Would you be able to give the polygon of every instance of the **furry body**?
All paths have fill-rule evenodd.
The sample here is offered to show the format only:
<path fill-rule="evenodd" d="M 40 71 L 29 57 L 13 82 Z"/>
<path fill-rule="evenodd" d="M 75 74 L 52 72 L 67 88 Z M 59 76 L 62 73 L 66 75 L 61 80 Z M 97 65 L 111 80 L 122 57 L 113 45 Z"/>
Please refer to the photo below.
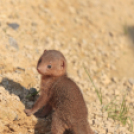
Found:
<path fill-rule="evenodd" d="M 48 51 L 44 51 L 43 55 L 41 57 L 38 62 L 37 67 L 38 72 L 42 75 L 41 78 L 41 83 L 40 87 L 41 91 L 41 94 L 39 98 L 34 105 L 32 109 L 25 109 L 25 113 L 28 115 L 34 114 L 36 112 L 41 108 L 45 106 L 42 114 L 46 115 L 51 112 L 52 109 L 54 111 L 52 115 L 52 125 L 51 130 L 52 134 L 63 134 L 66 130 L 70 130 L 75 134 L 94 134 L 92 130 L 90 128 L 88 121 L 88 113 L 86 105 L 81 92 L 77 85 L 69 78 L 68 77 L 66 73 L 66 61 L 63 55 L 59 51 L 53 50 L 46 50 Z"/>

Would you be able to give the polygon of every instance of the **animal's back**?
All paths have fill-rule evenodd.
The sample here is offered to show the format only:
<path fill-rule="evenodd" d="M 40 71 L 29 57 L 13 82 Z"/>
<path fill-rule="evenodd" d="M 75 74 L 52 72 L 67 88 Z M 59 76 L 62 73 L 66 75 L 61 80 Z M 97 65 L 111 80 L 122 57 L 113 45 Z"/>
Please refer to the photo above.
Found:
<path fill-rule="evenodd" d="M 65 122 L 68 127 L 73 129 L 76 128 L 77 128 L 80 132 L 83 125 L 85 125 L 86 126 L 82 129 L 88 129 L 89 128 L 85 128 L 89 126 L 87 119 L 88 113 L 86 105 L 81 92 L 77 85 L 69 78 L 66 76 L 62 76 L 55 82 L 52 88 L 52 93 L 53 91 L 52 97 L 50 102 L 54 108 L 57 113 L 60 119 L 61 118 Z M 83 134 L 87 134 L 84 132 L 85 130 L 83 132 Z"/>

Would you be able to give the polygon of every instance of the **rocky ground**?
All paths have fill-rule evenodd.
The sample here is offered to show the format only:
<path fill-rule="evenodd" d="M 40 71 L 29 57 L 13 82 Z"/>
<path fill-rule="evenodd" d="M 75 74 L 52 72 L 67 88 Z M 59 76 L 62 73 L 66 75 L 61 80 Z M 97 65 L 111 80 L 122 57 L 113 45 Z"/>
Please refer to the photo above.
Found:
<path fill-rule="evenodd" d="M 95 134 L 133 134 L 134 132 L 129 132 L 129 125 L 123 126 L 119 121 L 115 121 L 109 118 L 106 110 L 102 110 L 102 106 L 104 107 L 114 99 L 117 94 L 116 102 L 122 101 L 123 95 L 126 95 L 126 104 L 129 108 L 128 115 L 132 120 L 134 125 L 134 54 L 134 0 L 114 0 L 110 1 L 104 0 L 70 0 L 72 1 L 64 0 L 35 0 L 37 1 L 29 0 L 0 0 L 0 134 L 46 134 L 50 133 L 51 116 L 44 119 L 35 118 L 35 116 L 27 117 L 23 111 L 27 107 L 32 107 L 32 106 L 36 98 L 27 99 L 25 95 L 29 94 L 30 88 L 35 88 L 39 90 L 40 77 L 36 70 L 36 66 L 38 59 L 44 50 L 45 49 L 56 49 L 61 51 L 66 57 L 68 64 L 68 74 L 79 86 L 83 93 L 89 112 L 89 121 L 93 130 L 94 130 Z M 101 105 L 94 88 L 84 69 L 83 65 L 86 67 L 98 90 L 101 89 L 102 93 L 103 104 Z"/>

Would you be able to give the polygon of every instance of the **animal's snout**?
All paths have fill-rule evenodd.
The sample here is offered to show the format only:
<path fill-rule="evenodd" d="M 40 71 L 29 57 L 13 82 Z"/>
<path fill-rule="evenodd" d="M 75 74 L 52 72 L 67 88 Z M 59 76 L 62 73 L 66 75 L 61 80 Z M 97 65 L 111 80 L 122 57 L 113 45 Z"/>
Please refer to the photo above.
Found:
<path fill-rule="evenodd" d="M 37 66 L 37 71 L 41 74 L 40 68 Z"/>

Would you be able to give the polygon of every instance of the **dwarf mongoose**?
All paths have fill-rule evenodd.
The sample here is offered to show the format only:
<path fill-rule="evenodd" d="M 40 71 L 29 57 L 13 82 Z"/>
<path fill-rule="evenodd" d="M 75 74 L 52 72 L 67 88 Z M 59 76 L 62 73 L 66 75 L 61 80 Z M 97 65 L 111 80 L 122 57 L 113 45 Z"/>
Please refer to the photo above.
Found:
<path fill-rule="evenodd" d="M 45 50 L 38 62 L 37 67 L 38 72 L 41 74 L 40 96 L 34 105 L 32 109 L 25 109 L 25 113 L 29 116 L 37 111 L 44 106 L 45 106 L 43 110 L 44 114 L 47 115 L 51 110 L 55 111 L 52 114 L 52 123 L 51 130 L 52 134 L 63 134 L 65 130 L 70 130 L 75 134 L 94 134 L 92 130 L 90 128 L 88 121 L 88 113 L 86 105 L 81 92 L 77 85 L 67 76 L 66 69 L 67 65 L 66 60 L 62 53 L 56 50 Z"/>

